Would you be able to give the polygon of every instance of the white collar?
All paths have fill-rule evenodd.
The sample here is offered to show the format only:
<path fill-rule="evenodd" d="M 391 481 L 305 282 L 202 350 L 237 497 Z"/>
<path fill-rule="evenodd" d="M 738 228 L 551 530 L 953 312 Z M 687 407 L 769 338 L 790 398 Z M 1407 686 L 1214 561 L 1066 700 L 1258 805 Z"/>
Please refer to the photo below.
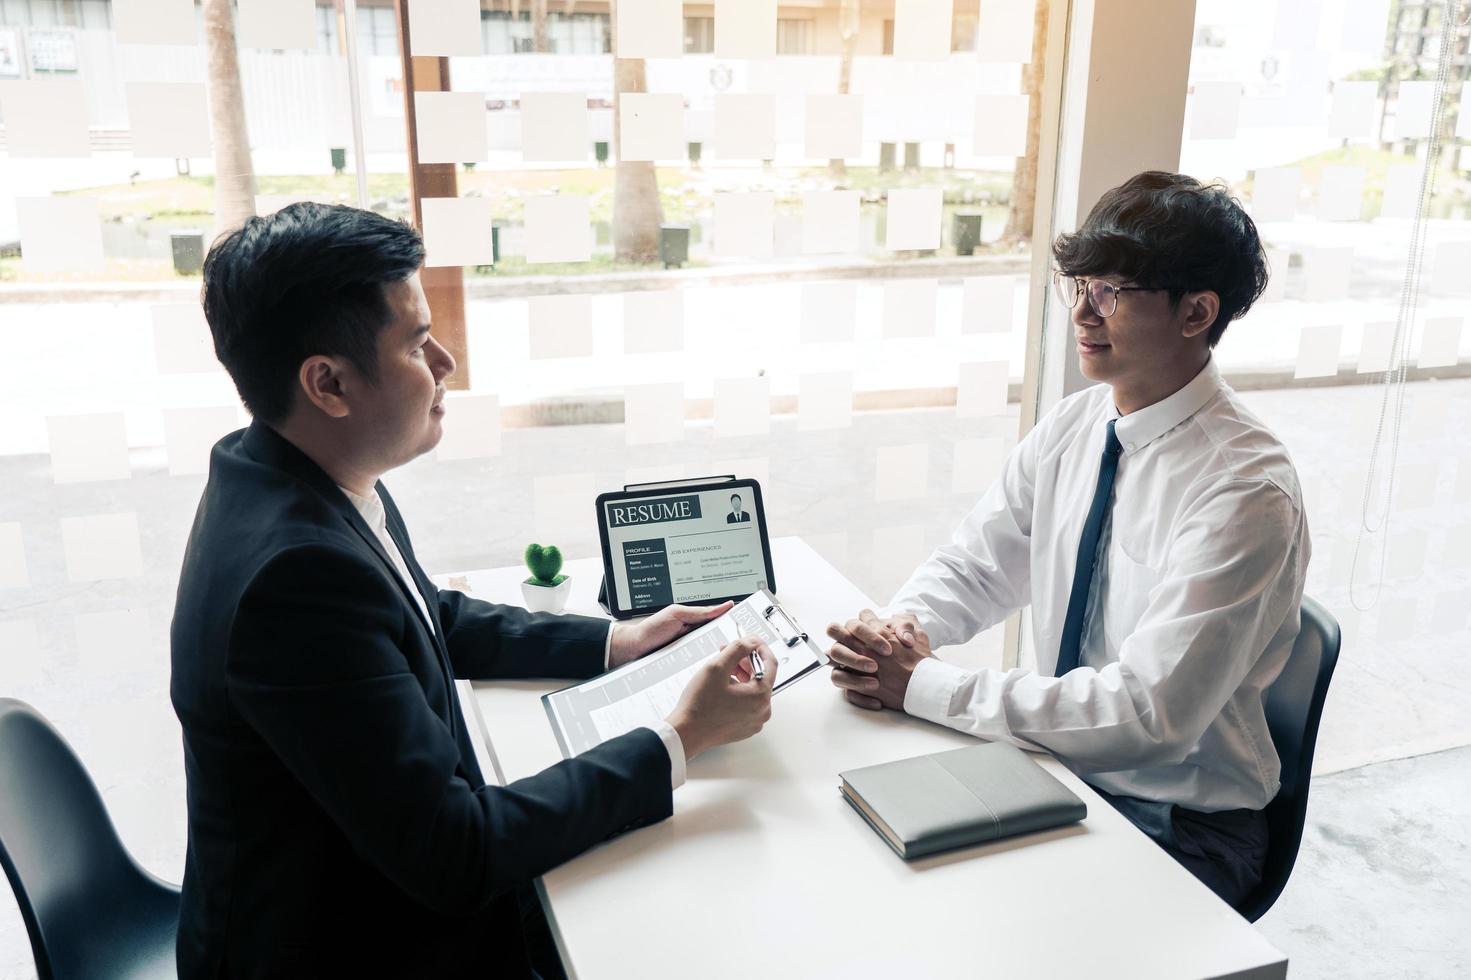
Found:
<path fill-rule="evenodd" d="M 1213 356 L 1190 382 L 1174 393 L 1155 403 L 1121 417 L 1111 398 L 1107 419 L 1118 419 L 1115 431 L 1126 452 L 1132 452 L 1142 448 L 1191 417 L 1213 399 L 1223 384 Z"/>

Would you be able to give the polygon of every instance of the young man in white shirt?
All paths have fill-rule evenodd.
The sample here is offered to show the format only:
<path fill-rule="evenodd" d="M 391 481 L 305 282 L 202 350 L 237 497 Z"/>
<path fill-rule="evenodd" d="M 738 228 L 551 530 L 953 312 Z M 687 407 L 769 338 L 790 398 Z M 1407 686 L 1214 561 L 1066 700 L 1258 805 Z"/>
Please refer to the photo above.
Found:
<path fill-rule="evenodd" d="M 1310 547 L 1298 479 L 1286 449 L 1222 381 L 1210 353 L 1231 321 L 1245 313 L 1266 286 L 1267 272 L 1254 224 L 1227 191 L 1181 175 L 1147 172 L 1104 194 L 1078 231 L 1054 242 L 1055 284 L 1070 313 L 1081 371 L 1099 384 L 1066 398 L 1038 422 L 1009 456 L 1001 475 L 944 545 L 916 570 L 881 616 L 867 609 L 846 624 L 830 626 L 835 685 L 859 708 L 900 710 L 983 738 L 1051 751 L 1226 901 L 1237 903 L 1259 882 L 1267 844 L 1264 808 L 1279 789 L 1279 762 L 1263 713 L 1263 693 L 1284 666 L 1295 639 Z M 1030 605 L 1037 669 L 964 671 L 932 656 L 931 648 L 963 642 Z"/>

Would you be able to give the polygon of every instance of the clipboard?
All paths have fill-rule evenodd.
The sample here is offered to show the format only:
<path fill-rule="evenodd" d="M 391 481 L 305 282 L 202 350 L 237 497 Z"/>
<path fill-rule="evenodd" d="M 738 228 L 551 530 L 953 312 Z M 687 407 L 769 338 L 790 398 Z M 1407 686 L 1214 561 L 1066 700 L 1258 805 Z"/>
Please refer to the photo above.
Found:
<path fill-rule="evenodd" d="M 828 663 L 826 655 L 768 589 L 764 589 L 744 599 L 724 615 L 697 628 L 658 651 L 589 680 L 543 695 L 542 702 L 564 759 L 571 758 L 603 742 L 637 728 L 659 723 L 673 710 L 688 683 L 700 666 L 728 643 L 742 636 L 759 635 L 779 660 L 775 694 Z"/>

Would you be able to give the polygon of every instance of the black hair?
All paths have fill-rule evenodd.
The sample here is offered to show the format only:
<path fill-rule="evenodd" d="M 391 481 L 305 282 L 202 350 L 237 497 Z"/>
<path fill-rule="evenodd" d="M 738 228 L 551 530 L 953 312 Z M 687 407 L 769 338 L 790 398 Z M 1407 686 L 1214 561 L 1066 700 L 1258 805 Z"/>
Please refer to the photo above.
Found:
<path fill-rule="evenodd" d="M 1265 289 L 1269 274 L 1255 224 L 1223 184 L 1204 184 L 1190 176 L 1149 170 L 1104 193 L 1076 233 L 1060 235 L 1053 244 L 1053 256 L 1064 273 L 1081 276 L 1121 276 L 1143 287 L 1166 289 L 1174 305 L 1189 291 L 1212 290 L 1220 297 L 1219 313 L 1208 330 L 1208 344 L 1214 347 L 1231 321 L 1245 314 Z"/>
<path fill-rule="evenodd" d="M 734 500 L 741 500 L 741 498 L 739 494 L 732 494 L 731 499 Z"/>
<path fill-rule="evenodd" d="M 247 410 L 266 422 L 281 422 L 291 412 L 299 368 L 304 359 L 317 354 L 343 356 L 371 382 L 377 382 L 377 342 L 391 315 L 383 286 L 406 280 L 423 265 L 423 240 L 411 226 L 375 213 L 346 206 L 305 202 L 291 204 L 268 216 L 248 218 L 241 227 L 215 240 L 203 264 L 202 302 L 217 356 L 231 377 Z"/>

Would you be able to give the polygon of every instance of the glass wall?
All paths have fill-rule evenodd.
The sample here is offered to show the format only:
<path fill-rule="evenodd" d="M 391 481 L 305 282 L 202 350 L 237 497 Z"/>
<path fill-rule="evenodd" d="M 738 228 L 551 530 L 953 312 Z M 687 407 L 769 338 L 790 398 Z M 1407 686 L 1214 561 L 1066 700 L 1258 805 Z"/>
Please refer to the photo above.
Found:
<path fill-rule="evenodd" d="M 1445 4 L 1400 0 L 1230 0 L 1201 0 L 1198 8 L 1181 169 L 1196 176 L 1225 180 L 1250 209 L 1269 251 L 1273 280 L 1263 301 L 1227 332 L 1216 353 L 1225 374 L 1291 449 L 1304 487 L 1314 549 L 1307 591 L 1327 605 L 1343 625 L 1345 646 L 1324 717 L 1317 764 L 1327 771 L 1466 743 L 1471 699 L 1464 686 L 1447 685 L 1467 647 L 1471 584 L 1471 368 L 1471 335 L 1465 330 L 1471 239 L 1471 113 L 1463 112 L 1468 27 L 1441 23 Z M 1415 241 L 1423 240 L 1423 254 L 1412 264 Z"/>
<path fill-rule="evenodd" d="M 412 29 L 416 56 L 447 59 L 448 92 L 419 91 L 412 134 L 419 162 L 453 170 L 455 193 L 423 208 L 431 263 L 462 275 L 467 346 L 440 449 L 384 480 L 406 515 L 420 562 L 434 575 L 517 564 L 527 543 L 557 544 L 572 559 L 598 555 L 592 498 L 632 482 L 732 473 L 761 481 L 772 537 L 800 537 L 880 604 L 961 518 L 1015 443 L 1025 350 L 1035 172 L 1042 132 L 1035 30 L 1046 14 L 1033 0 L 988 0 L 979 10 L 945 2 L 814 1 L 722 25 L 709 4 L 689 4 L 668 24 L 647 15 L 661 5 L 590 2 L 555 3 L 541 26 L 528 5 L 486 1 L 477 9 L 479 28 L 446 39 Z M 64 732 L 93 774 L 128 846 L 151 871 L 179 881 L 185 844 L 183 764 L 168 694 L 168 628 L 181 560 L 213 441 L 248 421 L 214 356 L 198 304 L 201 253 L 222 227 L 297 199 L 359 202 L 342 8 L 301 3 L 279 21 L 234 12 L 240 97 L 234 109 L 213 107 L 205 8 L 171 20 L 160 5 L 0 0 L 0 480 L 0 694 L 32 702 Z M 407 220 L 413 214 L 400 35 L 391 6 L 359 3 L 356 20 L 367 207 Z M 30 975 L 28 947 L 13 903 L 0 902 L 0 978 Z M 958 656 L 998 662 L 999 630 Z"/>

